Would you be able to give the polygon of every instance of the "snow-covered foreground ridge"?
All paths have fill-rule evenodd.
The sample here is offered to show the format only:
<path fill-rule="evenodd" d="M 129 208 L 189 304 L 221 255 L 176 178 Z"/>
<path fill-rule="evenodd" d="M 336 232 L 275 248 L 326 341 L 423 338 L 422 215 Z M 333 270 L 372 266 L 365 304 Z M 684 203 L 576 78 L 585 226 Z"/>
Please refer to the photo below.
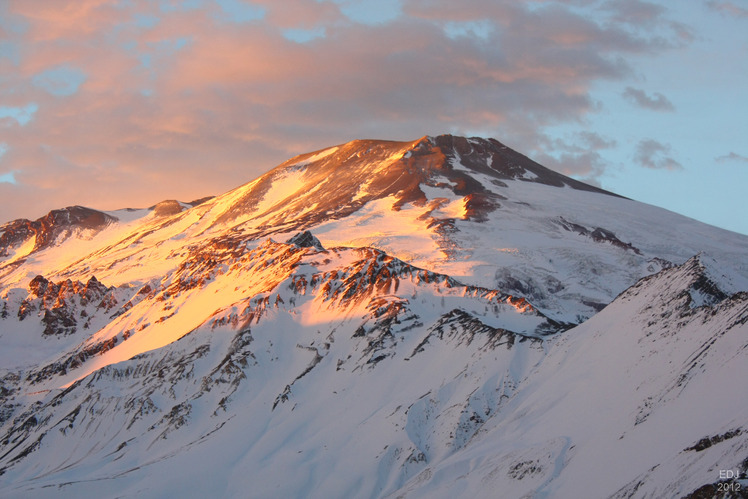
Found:
<path fill-rule="evenodd" d="M 152 496 L 311 497 L 496 497 L 631 497 L 708 497 L 748 485 L 733 478 L 748 468 L 748 400 L 741 389 L 748 371 L 748 239 L 568 179 L 491 140 L 443 136 L 410 142 L 357 141 L 293 158 L 258 179 L 218 197 L 189 203 L 165 202 L 148 209 L 104 213 L 78 206 L 56 211 L 37 221 L 13 221 L 0 228 L 0 496 L 7 497 Z"/>

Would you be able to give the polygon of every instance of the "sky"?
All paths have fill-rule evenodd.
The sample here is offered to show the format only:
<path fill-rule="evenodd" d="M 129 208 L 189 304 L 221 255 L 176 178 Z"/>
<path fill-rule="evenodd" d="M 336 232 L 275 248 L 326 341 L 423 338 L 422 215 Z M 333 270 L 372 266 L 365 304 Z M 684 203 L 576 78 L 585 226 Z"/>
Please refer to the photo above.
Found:
<path fill-rule="evenodd" d="M 495 138 L 548 167 L 631 198 L 665 208 L 736 232 L 748 233 L 748 0 L 459 0 L 4 0 L 0 0 L 0 223 L 17 218 L 36 219 L 52 209 L 76 204 L 104 210 L 149 206 L 166 199 L 191 200 L 228 191 L 256 177 L 292 156 L 361 138 L 407 141 L 444 133 Z"/>

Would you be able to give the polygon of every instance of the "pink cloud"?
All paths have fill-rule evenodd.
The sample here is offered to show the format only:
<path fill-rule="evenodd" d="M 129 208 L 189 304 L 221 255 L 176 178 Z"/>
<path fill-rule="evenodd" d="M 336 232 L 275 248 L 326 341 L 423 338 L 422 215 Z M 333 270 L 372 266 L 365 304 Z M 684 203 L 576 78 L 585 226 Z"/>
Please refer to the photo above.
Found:
<path fill-rule="evenodd" d="M 100 33 L 103 29 L 116 23 L 120 13 L 116 7 L 116 2 L 109 0 L 78 0 L 74 2 L 47 2 L 43 0 L 10 0 L 10 9 L 16 14 L 24 17 L 29 21 L 30 29 L 27 34 L 28 38 L 37 42 L 65 39 L 75 39 Z"/>
<path fill-rule="evenodd" d="M 542 148 L 542 128 L 550 124 L 578 121 L 595 107 L 588 90 L 597 79 L 623 78 L 631 72 L 621 55 L 658 51 L 664 44 L 630 30 L 589 20 L 579 13 L 559 6 L 530 10 L 521 2 L 486 1 L 446 2 L 403 1 L 404 15 L 389 22 L 367 26 L 350 21 L 333 2 L 257 1 L 266 10 L 262 20 L 240 23 L 227 21 L 216 4 L 207 3 L 200 9 L 158 9 L 157 2 L 86 0 L 78 2 L 10 2 L 11 13 L 28 25 L 13 38 L 20 47 L 20 61 L 0 60 L 0 68 L 7 77 L 0 82 L 0 105 L 39 107 L 27 125 L 12 124 L 2 129 L 7 151 L 0 160 L 3 171 L 14 171 L 18 186 L 3 184 L 5 217 L 41 215 L 38 211 L 76 203 L 105 208 L 153 204 L 165 198 L 193 199 L 208 194 L 217 194 L 249 180 L 293 155 L 355 138 L 411 139 L 427 134 L 481 130 L 483 134 L 497 136 L 528 152 Z M 86 80 L 70 95 L 54 96 L 30 83 L 34 75 L 63 64 L 81 71 Z M 483 21 L 492 28 L 480 36 L 452 36 L 445 28 L 445 21 Z M 325 36 L 305 44 L 284 38 L 283 29 L 324 29 Z M 23 199 L 31 200 L 34 213 L 28 214 Z M 591 173 L 601 165 L 590 156 Z M 143 15 L 159 21 L 142 23 Z"/>

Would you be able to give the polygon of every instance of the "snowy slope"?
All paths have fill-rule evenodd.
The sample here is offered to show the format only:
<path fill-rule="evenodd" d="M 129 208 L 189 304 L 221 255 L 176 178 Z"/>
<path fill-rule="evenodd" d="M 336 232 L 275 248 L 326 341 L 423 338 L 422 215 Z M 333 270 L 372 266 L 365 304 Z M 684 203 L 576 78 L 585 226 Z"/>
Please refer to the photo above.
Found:
<path fill-rule="evenodd" d="M 509 497 L 532 495 L 554 497 L 645 497 L 680 496 L 718 480 L 718 469 L 742 469 L 748 456 L 747 401 L 731 388 L 745 378 L 748 343 L 748 293 L 721 298 L 711 306 L 693 307 L 692 292 L 710 287 L 712 296 L 720 296 L 716 286 L 705 286 L 704 272 L 698 258 L 639 282 L 594 318 L 551 339 L 536 338 L 534 329 L 544 318 L 504 304 L 485 315 L 496 297 L 482 290 L 471 290 L 404 267 L 397 281 L 381 277 L 349 288 L 357 259 L 347 251 L 323 251 L 277 246 L 301 257 L 297 270 L 268 292 L 222 312 L 180 340 L 158 350 L 101 369 L 65 390 L 33 395 L 12 394 L 8 399 L 23 404 L 4 426 L 4 453 L 0 457 L 4 496 L 74 497 L 90 494 L 135 496 L 139 493 L 268 497 L 400 497 L 488 497 L 500 489 Z M 347 294 L 356 304 L 342 314 L 332 304 Z M 398 282 L 399 293 L 382 295 L 366 291 Z M 695 449 L 701 440 L 729 435 L 703 451 Z M 352 264 L 346 270 L 325 261 L 338 257 Z M 500 323 L 520 330 L 520 319 L 529 335 L 498 327 Z M 343 281 L 328 280 L 336 272 Z"/>
<path fill-rule="evenodd" d="M 132 359 L 101 368 L 64 391 L 40 389 L 66 383 L 91 371 L 85 364 L 71 369 L 40 368 L 19 371 L 15 391 L 8 382 L 5 406 L 14 416 L 5 423 L 5 448 L 0 460 L 8 494 L 42 493 L 47 485 L 104 478 L 118 482 L 117 475 L 131 476 L 139 488 L 145 479 L 132 464 L 145 458 L 157 468 L 179 466 L 182 459 L 203 461 L 205 446 L 196 444 L 208 433 L 222 429 L 205 444 L 248 456 L 218 472 L 247 476 L 243 469 L 270 451 L 254 480 L 274 470 L 279 484 L 284 473 L 297 459 L 286 462 L 288 433 L 307 432 L 314 440 L 303 444 L 307 449 L 324 436 L 315 429 L 314 420 L 325 434 L 338 433 L 328 444 L 333 449 L 360 433 L 366 435 L 361 443 L 375 454 L 365 456 L 372 470 L 378 467 L 383 424 L 393 440 L 381 476 L 372 475 L 371 491 L 402 482 L 430 456 L 442 456 L 465 444 L 502 397 L 491 390 L 474 394 L 475 387 L 459 380 L 489 374 L 489 384 L 503 379 L 508 394 L 526 369 L 542 352 L 541 337 L 564 329 L 520 299 L 491 290 L 462 285 L 448 277 L 419 269 L 370 249 L 317 249 L 269 242 L 249 254 L 241 266 L 243 281 L 264 283 L 235 304 L 217 312 L 182 339 Z M 425 386 L 466 407 L 431 407 L 423 399 Z M 451 442 L 431 433 L 433 425 L 455 431 Z M 92 361 L 108 363 L 107 354 L 124 359 L 115 345 Z M 353 446 L 348 461 L 351 473 L 362 465 Z M 490 366 L 500 358 L 506 366 L 501 374 L 492 372 Z M 330 452 L 329 465 L 342 465 L 340 453 Z M 78 494 L 74 486 L 61 488 L 63 493 Z M 429 420 L 449 408 L 438 423 Z M 379 418 L 388 410 L 391 424 Z M 449 388 L 440 387 L 437 380 L 449 383 Z M 241 484 L 223 475 L 236 488 Z M 269 488 L 258 495 L 277 493 Z M 183 485 L 169 482 L 168 489 Z M 146 466 L 147 477 L 155 471 Z M 247 436 L 238 440 L 235 431 Z M 403 394 L 392 401 L 393 392 Z"/>
<path fill-rule="evenodd" d="M 746 399 L 725 388 L 746 377 L 748 238 L 605 192 L 546 169 L 494 140 L 441 136 L 409 142 L 357 141 L 295 157 L 255 180 L 215 198 L 189 203 L 166 201 L 148 209 L 102 213 L 78 206 L 59 210 L 37 221 L 15 221 L 0 227 L 0 496 L 162 495 L 278 497 L 491 496 L 500 489 L 509 497 L 658 497 L 681 496 L 718 481 L 714 470 L 747 467 Z"/>
<path fill-rule="evenodd" d="M 711 306 L 693 306 L 692 293 L 704 285 L 705 271 L 696 257 L 681 265 L 640 281 L 589 321 L 548 342 L 548 355 L 518 388 L 517 393 L 484 427 L 475 445 L 424 471 L 428 480 L 414 480 L 404 488 L 410 497 L 450 497 L 455 493 L 484 495 L 493 488 L 506 491 L 509 498 L 529 494 L 552 497 L 684 497 L 704 485 L 720 482 L 719 469 L 745 472 L 748 467 L 748 402 L 741 387 L 748 365 L 748 292 L 722 298 Z M 473 472 L 464 477 L 464 468 Z"/>
<path fill-rule="evenodd" d="M 700 252 L 719 260 L 740 281 L 735 289 L 743 289 L 748 281 L 748 238 L 650 206 L 622 198 L 556 174 L 492 140 L 443 136 L 410 142 L 357 141 L 293 158 L 254 181 L 183 212 L 158 217 L 154 211 L 132 221 L 113 224 L 85 241 L 73 238 L 25 257 L 22 265 L 0 264 L 0 296 L 8 287 L 23 287 L 38 274 L 54 280 L 68 279 L 84 281 L 94 276 L 110 285 L 142 285 L 175 271 L 196 247 L 219 243 L 224 237 L 260 242 L 271 236 L 281 241 L 300 231 L 310 230 L 327 246 L 374 247 L 414 265 L 444 273 L 468 283 L 525 296 L 546 313 L 566 322 L 578 322 L 592 315 L 638 279 L 671 264 L 681 263 Z"/>

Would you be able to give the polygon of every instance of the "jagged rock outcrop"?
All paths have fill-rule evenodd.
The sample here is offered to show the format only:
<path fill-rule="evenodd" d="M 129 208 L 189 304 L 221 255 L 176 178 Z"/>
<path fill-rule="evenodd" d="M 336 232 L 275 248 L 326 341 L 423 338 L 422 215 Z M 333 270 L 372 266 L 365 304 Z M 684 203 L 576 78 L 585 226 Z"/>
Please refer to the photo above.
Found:
<path fill-rule="evenodd" d="M 74 334 L 80 329 L 89 329 L 92 320 L 97 314 L 102 315 L 109 313 L 119 304 L 117 295 L 124 294 L 102 284 L 93 276 L 85 283 L 69 280 L 53 282 L 40 275 L 30 281 L 28 288 L 28 295 L 20 301 L 14 314 L 19 321 L 39 319 L 43 326 L 42 333 L 49 336 Z M 12 312 L 14 305 L 3 299 L 2 304 L 3 315 L 7 318 Z"/>
<path fill-rule="evenodd" d="M 292 244 L 302 248 L 308 247 L 313 248 L 320 251 L 324 250 L 324 248 L 319 240 L 309 231 L 305 231 L 297 234 L 291 238 L 287 242 L 288 244 Z"/>

